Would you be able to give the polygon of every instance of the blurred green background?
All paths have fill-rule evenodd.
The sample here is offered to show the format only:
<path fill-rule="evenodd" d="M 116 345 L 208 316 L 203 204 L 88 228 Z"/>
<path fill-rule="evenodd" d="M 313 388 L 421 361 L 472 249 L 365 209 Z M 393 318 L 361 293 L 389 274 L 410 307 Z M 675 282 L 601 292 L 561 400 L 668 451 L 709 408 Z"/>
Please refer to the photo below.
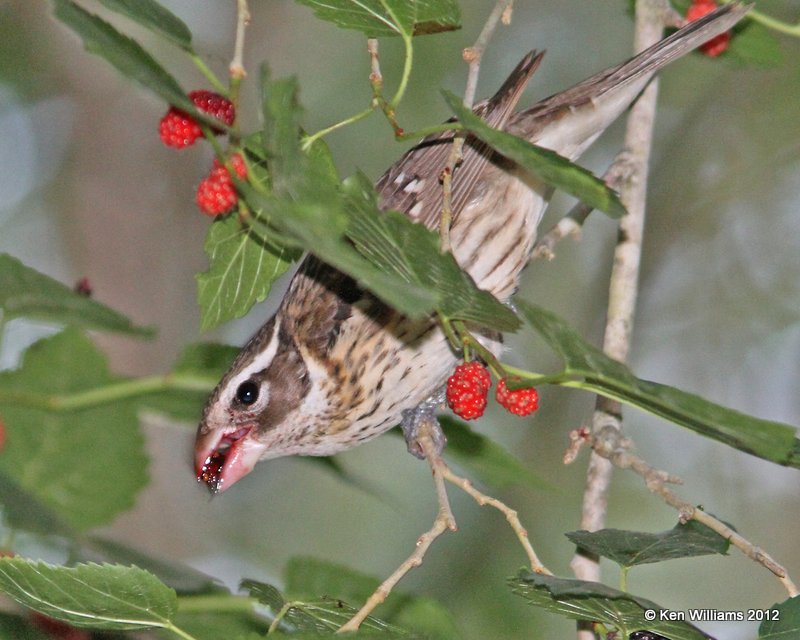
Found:
<path fill-rule="evenodd" d="M 638 375 L 678 386 L 750 414 L 800 424 L 800 40 L 782 37 L 783 64 L 772 68 L 743 67 L 693 54 L 662 75 L 638 316 L 630 362 Z M 105 62 L 83 51 L 79 39 L 51 19 L 49 3 L 7 0 L 0 5 L 0 249 L 67 284 L 88 276 L 97 299 L 160 331 L 152 343 L 97 335 L 116 372 L 134 376 L 166 371 L 183 345 L 199 339 L 241 343 L 268 317 L 277 302 L 275 296 L 244 319 L 199 337 L 194 274 L 206 267 L 201 243 L 209 223 L 194 207 L 194 189 L 212 162 L 206 144 L 177 153 L 160 145 L 156 126 L 167 105 L 122 78 Z M 327 558 L 383 578 L 404 559 L 436 513 L 428 466 L 409 456 L 401 439 L 386 436 L 341 456 L 341 463 L 371 491 L 362 491 L 299 459 L 266 462 L 233 490 L 214 500 L 195 483 L 189 462 L 195 424 L 175 425 L 153 415 L 145 420 L 153 479 L 133 510 L 118 518 L 106 533 L 151 553 L 185 561 L 235 586 L 243 576 L 277 582 L 288 558 L 300 554 Z M 625 425 L 643 458 L 685 479 L 679 495 L 727 520 L 800 577 L 800 485 L 797 471 L 786 470 L 707 441 L 657 419 L 628 411 Z M 536 611 L 508 592 L 504 583 L 526 560 L 502 517 L 451 491 L 460 530 L 437 541 L 425 561 L 400 587 L 442 600 L 457 619 L 465 637 L 572 637 L 572 623 Z M 266 60 L 275 76 L 298 75 L 308 131 L 316 130 L 364 108 L 370 97 L 364 37 L 316 20 L 311 11 L 286 0 L 252 0 L 245 62 L 250 73 L 241 114 L 245 130 L 257 122 L 255 71 Z M 511 26 L 499 29 L 483 64 L 479 95 L 490 95 L 530 47 L 549 51 L 524 102 L 544 97 L 630 55 L 632 25 L 621 0 L 596 2 L 518 1 Z M 542 409 L 530 420 L 491 412 L 477 426 L 513 451 L 552 485 L 550 490 L 509 489 L 500 496 L 517 510 L 548 567 L 567 577 L 573 549 L 562 534 L 578 527 L 586 456 L 567 468 L 560 463 L 569 430 L 587 422 L 594 402 L 586 393 L 542 388 Z M 678 611 L 694 607 L 736 610 L 767 606 L 786 597 L 776 579 L 734 551 L 730 556 L 683 560 L 635 569 L 629 579 L 630 590 Z M 595 343 L 601 339 L 615 226 L 599 214 L 587 223 L 582 241 L 561 243 L 555 261 L 530 265 L 521 295 L 563 314 Z M 464 30 L 417 40 L 415 73 L 398 118 L 407 131 L 448 117 L 438 88 L 462 92 L 466 72 L 459 52 L 473 42 L 493 3 L 463 1 Z M 405 148 L 393 141 L 386 123 L 377 116 L 328 138 L 343 176 L 360 167 L 375 179 Z M 207 61 L 223 77 L 232 51 L 235 2 L 164 1 L 188 24 Z M 628 473 L 616 473 L 607 526 L 657 531 L 673 527 L 677 516 Z M 188 61 L 148 33 L 116 19 L 166 65 L 188 91 L 204 84 Z M 528 333 L 510 338 L 509 360 L 543 372 L 558 364 Z M 7 328 L 0 365 L 12 368 L 25 347 L 50 329 L 14 321 Z M 618 124 L 585 156 L 585 165 L 602 173 L 621 144 L 622 127 Z M 389 88 L 399 76 L 400 42 L 381 41 L 382 70 Z M 704 624 L 706 631 L 733 640 L 755 636 L 754 624 Z M 797 19 L 800 2 L 760 2 L 761 10 Z M 544 226 L 572 204 L 558 196 Z M 616 568 L 604 565 L 605 581 L 616 585 Z"/>

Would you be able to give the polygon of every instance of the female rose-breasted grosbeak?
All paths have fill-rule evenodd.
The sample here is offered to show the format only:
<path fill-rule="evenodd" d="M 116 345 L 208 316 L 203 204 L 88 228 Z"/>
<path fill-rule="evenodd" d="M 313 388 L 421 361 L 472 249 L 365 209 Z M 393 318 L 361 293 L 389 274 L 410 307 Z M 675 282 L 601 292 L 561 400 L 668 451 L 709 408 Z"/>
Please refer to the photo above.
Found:
<path fill-rule="evenodd" d="M 331 455 L 370 439 L 397 425 L 404 413 L 419 405 L 443 384 L 458 359 L 434 319 L 409 320 L 357 286 L 352 279 L 308 255 L 294 277 L 277 313 L 250 339 L 209 398 L 196 436 L 195 467 L 212 491 L 223 491 L 251 471 L 258 460 L 290 455 Z M 575 160 L 635 99 L 657 70 L 734 25 L 748 9 L 732 3 L 683 28 L 633 58 L 517 113 L 513 109 L 543 55 L 532 53 L 525 57 L 492 98 L 479 104 L 474 110 L 489 124 Z M 456 260 L 478 285 L 505 302 L 513 294 L 534 243 L 539 222 L 553 189 L 468 135 L 461 165 L 453 174 L 451 244 Z M 427 137 L 395 164 L 377 182 L 381 208 L 399 210 L 430 228 L 437 228 L 443 199 L 439 177 L 451 151 L 452 132 Z M 481 337 L 495 353 L 501 348 L 495 336 Z"/>

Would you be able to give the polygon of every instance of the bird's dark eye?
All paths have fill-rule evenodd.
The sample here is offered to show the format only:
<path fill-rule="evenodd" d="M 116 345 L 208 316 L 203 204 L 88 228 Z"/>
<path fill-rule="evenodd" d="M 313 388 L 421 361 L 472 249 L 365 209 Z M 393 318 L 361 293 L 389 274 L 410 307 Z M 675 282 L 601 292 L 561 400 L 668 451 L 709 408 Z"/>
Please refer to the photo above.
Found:
<path fill-rule="evenodd" d="M 251 405 L 257 401 L 259 394 L 259 387 L 255 382 L 248 380 L 239 385 L 236 394 L 236 399 L 244 405 Z"/>

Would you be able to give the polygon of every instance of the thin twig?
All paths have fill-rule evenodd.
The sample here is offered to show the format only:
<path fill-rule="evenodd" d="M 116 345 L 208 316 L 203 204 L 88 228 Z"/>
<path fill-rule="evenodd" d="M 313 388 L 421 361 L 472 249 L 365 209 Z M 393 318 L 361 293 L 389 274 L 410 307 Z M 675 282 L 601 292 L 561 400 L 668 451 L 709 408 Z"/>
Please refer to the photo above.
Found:
<path fill-rule="evenodd" d="M 576 459 L 581 450 L 586 444 L 590 442 L 591 436 L 590 430 L 585 426 L 572 430 L 568 435 L 570 443 L 563 456 L 563 464 L 567 465 L 573 463 Z"/>
<path fill-rule="evenodd" d="M 463 52 L 463 58 L 468 64 L 469 68 L 463 101 L 464 106 L 471 109 L 474 103 L 481 62 L 484 52 L 499 22 L 506 24 L 510 22 L 513 0 L 497 0 L 475 43 L 470 47 L 465 48 Z M 457 132 L 454 136 L 452 148 L 447 163 L 440 177 L 443 191 L 443 200 L 439 226 L 440 246 L 441 252 L 447 252 L 451 250 L 449 234 L 453 216 L 452 207 L 452 182 L 453 176 L 462 158 L 464 140 L 466 134 Z"/>
<path fill-rule="evenodd" d="M 520 522 L 517 512 L 502 502 L 475 489 L 469 480 L 461 477 L 454 473 L 443 460 L 433 441 L 432 430 L 439 427 L 432 417 L 420 423 L 418 441 L 431 468 L 436 490 L 439 507 L 437 515 L 431 528 L 418 539 L 416 549 L 376 590 L 356 614 L 346 623 L 338 629 L 337 633 L 355 631 L 375 608 L 384 602 L 398 582 L 413 569 L 421 565 L 427 551 L 433 542 L 447 530 L 456 531 L 457 525 L 451 510 L 445 486 L 445 480 L 459 487 L 474 499 L 480 506 L 489 505 L 503 513 L 515 533 L 529 560 L 531 568 L 534 572 L 553 575 L 540 561 L 531 544 L 526 530 Z"/>
<path fill-rule="evenodd" d="M 541 563 L 530 542 L 527 531 L 520 522 L 517 512 L 499 500 L 483 493 L 476 489 L 468 479 L 456 475 L 448 466 L 444 465 L 443 470 L 444 478 L 449 482 L 457 486 L 469 495 L 481 506 L 489 505 L 503 513 L 517 537 L 527 556 L 532 570 L 537 573 L 549 575 L 553 575 L 548 568 Z"/>
<path fill-rule="evenodd" d="M 767 568 L 777 577 L 787 591 L 790 597 L 800 596 L 800 591 L 789 576 L 787 570 L 773 559 L 767 552 L 749 542 L 749 541 L 726 525 L 701 509 L 695 507 L 692 512 L 691 518 L 709 527 L 727 540 L 751 559 Z"/>
<path fill-rule="evenodd" d="M 453 220 L 452 203 L 452 180 L 454 171 L 458 164 L 461 158 L 463 147 L 464 137 L 463 133 L 455 132 L 453 143 L 447 164 L 440 176 L 443 194 L 442 209 L 440 216 L 439 227 L 440 251 L 444 253 L 450 252 L 452 247 L 450 239 L 450 228 Z"/>
<path fill-rule="evenodd" d="M 381 93 L 383 82 L 378 53 L 378 40 L 374 38 L 369 38 L 367 41 L 367 50 L 370 56 L 370 62 L 371 74 L 370 72 L 369 80 L 374 92 Z"/>
<path fill-rule="evenodd" d="M 247 0 L 237 0 L 237 21 L 235 41 L 234 55 L 229 68 L 231 78 L 240 80 L 245 77 L 246 73 L 243 62 L 245 33 L 246 26 L 249 24 L 250 16 L 247 4 Z"/>
<path fill-rule="evenodd" d="M 666 485 L 671 484 L 682 484 L 680 479 L 664 471 L 653 468 L 641 458 L 630 452 L 631 441 L 621 437 L 620 433 L 613 428 L 600 431 L 593 438 L 593 451 L 618 467 L 631 470 L 644 479 L 647 489 L 660 497 L 679 512 L 681 522 L 695 520 L 705 525 L 727 540 L 747 556 L 773 573 L 783 585 L 791 597 L 798 596 L 800 592 L 785 568 L 772 558 L 769 554 L 746 539 L 723 522 L 699 508 L 683 500 Z"/>
<path fill-rule="evenodd" d="M 593 210 L 591 206 L 579 200 L 576 205 L 537 241 L 532 251 L 532 259 L 539 259 L 543 258 L 550 260 L 554 258 L 554 247 L 563 239 L 570 236 L 578 238 L 585 221 Z M 603 179 L 607 186 L 615 190 L 619 190 L 620 186 L 630 178 L 630 171 L 629 154 L 625 151 L 621 151 L 603 175 Z"/>
<path fill-rule="evenodd" d="M 396 116 L 395 103 L 387 101 L 383 93 L 383 79 L 381 71 L 378 50 L 378 39 L 370 38 L 367 42 L 367 49 L 370 56 L 370 65 L 371 71 L 369 77 L 369 81 L 372 88 L 373 96 L 371 104 L 371 109 L 379 109 L 383 112 L 393 129 L 396 139 L 404 134 L 404 130 L 400 127 Z"/>
<path fill-rule="evenodd" d="M 619 240 L 615 252 L 610 284 L 607 318 L 603 347 L 605 353 L 622 362 L 626 360 L 630 345 L 638 287 L 638 279 L 644 222 L 648 167 L 656 107 L 657 82 L 654 78 L 634 105 L 627 122 L 625 147 L 629 153 L 631 176 L 622 186 L 620 195 L 628 213 L 620 222 Z M 607 502 L 612 470 L 611 462 L 594 453 L 590 457 L 580 525 L 583 530 L 595 531 L 604 527 L 607 510 Z M 637 0 L 634 50 L 638 52 L 655 43 L 662 37 L 666 0 Z M 621 408 L 618 402 L 598 397 L 592 423 L 592 433 L 608 428 L 621 431 Z M 600 566 L 597 558 L 579 551 L 572 560 L 571 567 L 577 578 L 599 582 Z M 588 632 L 579 631 L 580 637 L 591 637 Z"/>
<path fill-rule="evenodd" d="M 800 37 L 800 21 L 793 23 L 789 23 L 752 9 L 747 16 L 748 18 L 780 33 L 796 37 Z M 734 0 L 721 0 L 726 4 Z"/>
<path fill-rule="evenodd" d="M 469 64 L 469 71 L 464 96 L 464 104 L 467 108 L 471 108 L 474 102 L 482 58 L 486 48 L 500 20 L 506 25 L 510 23 L 510 16 L 513 0 L 497 0 L 494 7 L 476 41 L 472 46 L 464 49 L 462 58 Z"/>
<path fill-rule="evenodd" d="M 378 606 L 385 601 L 397 583 L 413 569 L 420 566 L 428 549 L 435 540 L 447 530 L 456 531 L 457 525 L 451 510 L 444 483 L 445 474 L 448 469 L 435 447 L 430 430 L 435 427 L 431 422 L 423 421 L 420 425 L 419 443 L 431 468 L 437 495 L 439 507 L 433 526 L 418 539 L 414 552 L 382 583 L 353 617 L 336 631 L 337 633 L 356 631 L 371 612 Z"/>
<path fill-rule="evenodd" d="M 357 122 L 369 116 L 378 108 L 384 110 L 386 103 L 382 96 L 382 88 L 383 82 L 378 55 L 378 41 L 371 37 L 367 42 L 367 50 L 370 56 L 371 64 L 371 71 L 369 79 L 373 92 L 373 97 L 370 106 L 354 115 L 320 130 L 311 135 L 306 136 L 303 140 L 302 147 L 304 151 L 308 150 L 315 141 L 343 127 Z M 398 136 L 397 128 L 394 135 Z"/>
<path fill-rule="evenodd" d="M 673 28 L 679 28 L 685 26 L 687 23 L 686 18 L 682 15 L 670 4 L 666 9 L 664 15 L 664 23 L 666 27 Z"/>
<path fill-rule="evenodd" d="M 240 91 L 242 82 L 246 75 L 244 64 L 244 54 L 245 32 L 250 20 L 247 0 L 237 0 L 237 13 L 236 32 L 234 48 L 234 55 L 229 66 L 229 86 L 227 94 L 238 114 L 240 105 Z M 202 125 L 206 139 L 210 141 L 219 160 L 224 160 L 218 143 L 213 135 L 209 135 L 205 125 Z M 239 145 L 239 121 L 238 117 L 228 139 L 232 145 Z"/>

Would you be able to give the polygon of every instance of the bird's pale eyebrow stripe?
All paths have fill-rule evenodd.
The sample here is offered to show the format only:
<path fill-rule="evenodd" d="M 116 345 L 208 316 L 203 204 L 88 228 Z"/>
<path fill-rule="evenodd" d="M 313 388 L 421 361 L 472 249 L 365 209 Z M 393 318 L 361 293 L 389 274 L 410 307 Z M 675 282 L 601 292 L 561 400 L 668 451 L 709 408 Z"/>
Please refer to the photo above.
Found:
<path fill-rule="evenodd" d="M 234 393 L 240 384 L 248 379 L 254 374 L 261 372 L 267 368 L 274 358 L 277 352 L 279 345 L 278 333 L 280 326 L 280 320 L 276 317 L 272 334 L 266 348 L 259 352 L 255 356 L 244 368 L 231 378 L 226 388 L 226 395 Z"/>

